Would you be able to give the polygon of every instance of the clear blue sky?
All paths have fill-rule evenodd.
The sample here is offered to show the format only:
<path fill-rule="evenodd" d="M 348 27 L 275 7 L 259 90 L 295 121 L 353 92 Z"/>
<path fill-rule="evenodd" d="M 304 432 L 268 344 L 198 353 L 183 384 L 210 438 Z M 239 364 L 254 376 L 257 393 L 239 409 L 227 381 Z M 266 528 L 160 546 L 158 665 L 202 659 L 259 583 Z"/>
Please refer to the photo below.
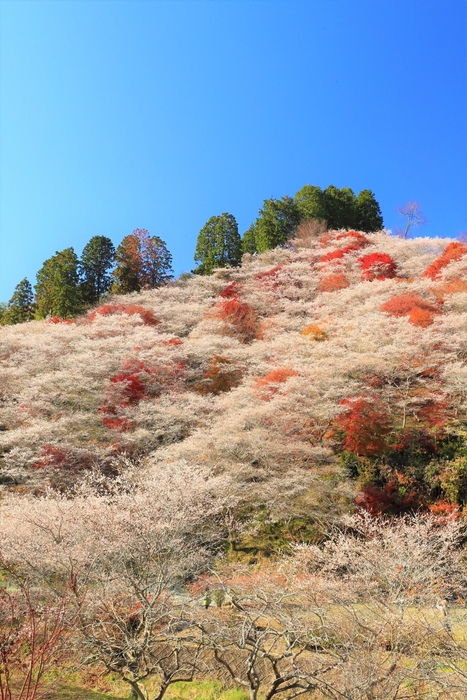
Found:
<path fill-rule="evenodd" d="M 429 223 L 419 234 L 453 236 L 467 230 L 466 0 L 1 0 L 1 170 L 0 300 L 8 301 L 16 284 L 26 275 L 33 284 L 37 270 L 56 251 L 72 245 L 78 254 L 93 235 L 107 235 L 117 244 L 135 228 L 145 228 L 164 239 L 173 255 L 176 274 L 191 269 L 197 234 L 209 217 L 226 211 L 235 215 L 242 233 L 255 218 L 264 198 L 292 195 L 305 184 L 372 189 L 381 205 L 386 227 L 393 229 L 403 223 L 394 208 L 411 200 L 419 201 Z"/>

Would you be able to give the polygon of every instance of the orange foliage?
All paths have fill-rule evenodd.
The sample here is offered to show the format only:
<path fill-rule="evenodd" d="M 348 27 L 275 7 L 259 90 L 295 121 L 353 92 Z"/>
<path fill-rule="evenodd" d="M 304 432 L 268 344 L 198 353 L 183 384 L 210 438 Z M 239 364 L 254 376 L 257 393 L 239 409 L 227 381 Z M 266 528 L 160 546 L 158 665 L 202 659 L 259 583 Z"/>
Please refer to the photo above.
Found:
<path fill-rule="evenodd" d="M 154 315 L 151 310 L 139 305 L 111 304 L 107 304 L 100 307 L 91 313 L 89 318 L 91 322 L 96 319 L 97 315 L 108 316 L 124 314 L 129 315 L 139 315 L 145 325 L 155 326 L 159 324 L 160 322 Z"/>
<path fill-rule="evenodd" d="M 204 374 L 203 381 L 198 384 L 194 387 L 197 392 L 203 394 L 212 394 L 217 395 L 221 393 L 229 391 L 240 384 L 242 376 L 239 370 L 231 367 L 231 362 L 229 358 L 218 355 L 214 355 L 209 364 L 208 368 Z"/>
<path fill-rule="evenodd" d="M 327 333 L 321 329 L 318 325 L 311 324 L 304 328 L 301 334 L 309 337 L 314 340 L 319 341 L 325 341 L 328 337 Z"/>
<path fill-rule="evenodd" d="M 267 401 L 271 399 L 277 392 L 280 384 L 285 383 L 291 376 L 298 376 L 297 372 L 289 368 L 278 368 L 270 372 L 263 377 L 255 380 L 254 388 L 254 392 L 257 397 Z"/>
<path fill-rule="evenodd" d="M 400 317 L 407 316 L 410 322 L 417 326 L 425 328 L 433 323 L 434 315 L 439 313 L 439 308 L 423 299 L 418 294 L 410 292 L 394 297 L 381 305 L 380 310 L 391 315 Z"/>
<path fill-rule="evenodd" d="M 237 296 L 221 302 L 216 305 L 214 311 L 214 316 L 226 322 L 225 333 L 231 335 L 235 335 L 244 343 L 252 341 L 257 336 L 258 330 L 258 320 L 256 311 L 248 304 L 241 301 Z"/>
<path fill-rule="evenodd" d="M 450 242 L 444 251 L 425 271 L 422 276 L 431 278 L 433 280 L 438 277 L 442 269 L 447 266 L 450 262 L 457 261 L 467 253 L 467 245 L 457 242 Z"/>
<path fill-rule="evenodd" d="M 395 278 L 397 271 L 397 266 L 391 256 L 385 253 L 374 252 L 359 258 L 358 262 L 361 264 L 362 270 L 362 279 L 368 281 L 390 279 Z"/>
<path fill-rule="evenodd" d="M 338 273 L 335 274 L 331 274 L 324 277 L 320 280 L 318 287 L 318 291 L 322 293 L 325 292 L 331 292 L 340 290 L 348 287 L 350 284 L 344 274 Z"/>
<path fill-rule="evenodd" d="M 440 516 L 446 516 L 442 519 L 454 520 L 460 518 L 460 512 L 459 507 L 457 504 L 444 500 L 440 500 L 434 503 L 433 503 L 428 506 L 429 510 L 435 515 Z"/>
<path fill-rule="evenodd" d="M 57 316 L 52 316 L 48 318 L 47 317 L 46 322 L 50 324 L 58 324 L 63 323 L 69 325 L 73 323 L 70 319 L 67 319 L 61 318 Z"/>
<path fill-rule="evenodd" d="M 359 397 L 345 399 L 339 403 L 347 409 L 336 420 L 337 425 L 345 431 L 345 439 L 343 449 L 362 456 L 369 456 L 381 453 L 386 446 L 386 438 L 389 432 L 389 420 L 385 409 L 376 398 Z"/>
<path fill-rule="evenodd" d="M 455 279 L 440 285 L 433 290 L 437 298 L 441 300 L 446 296 L 450 294 L 460 293 L 467 292 L 467 280 Z"/>

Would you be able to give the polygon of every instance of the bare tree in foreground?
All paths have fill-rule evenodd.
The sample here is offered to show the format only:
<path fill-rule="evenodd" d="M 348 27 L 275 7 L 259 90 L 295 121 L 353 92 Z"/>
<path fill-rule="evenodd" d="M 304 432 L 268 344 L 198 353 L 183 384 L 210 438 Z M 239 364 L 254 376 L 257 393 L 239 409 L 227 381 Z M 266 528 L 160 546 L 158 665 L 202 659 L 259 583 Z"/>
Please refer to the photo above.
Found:
<path fill-rule="evenodd" d="M 83 664 L 94 664 L 115 673 L 131 687 L 134 697 L 145 700 L 149 697 L 144 685 L 145 678 L 158 677 L 159 687 L 152 695 L 153 700 L 160 700 L 170 684 L 180 680 L 188 681 L 202 671 L 199 640 L 189 632 L 190 620 L 183 591 L 185 580 L 203 570 L 218 545 L 216 517 L 223 502 L 213 494 L 214 481 L 207 470 L 180 463 L 156 470 L 129 470 L 106 491 L 103 483 L 85 485 L 72 499 L 53 496 L 41 499 L 12 500 L 5 508 L 5 526 L 10 532 L 7 556 L 29 571 L 36 581 L 44 586 L 51 582 L 55 593 L 72 579 L 76 617 L 75 653 Z"/>
<path fill-rule="evenodd" d="M 409 201 L 406 205 L 400 206 L 396 209 L 397 213 L 407 218 L 406 226 L 404 232 L 400 232 L 400 237 L 407 239 L 411 227 L 418 228 L 422 225 L 426 225 L 427 221 L 420 208 L 419 204 L 414 201 Z"/>
<path fill-rule="evenodd" d="M 44 697 L 50 682 L 47 674 L 65 659 L 70 621 L 67 617 L 67 593 L 55 601 L 45 600 L 41 593 L 32 589 L 29 581 L 20 575 L 10 566 L 0 558 L 0 567 L 2 574 L 0 590 L 0 700 L 38 700 Z"/>

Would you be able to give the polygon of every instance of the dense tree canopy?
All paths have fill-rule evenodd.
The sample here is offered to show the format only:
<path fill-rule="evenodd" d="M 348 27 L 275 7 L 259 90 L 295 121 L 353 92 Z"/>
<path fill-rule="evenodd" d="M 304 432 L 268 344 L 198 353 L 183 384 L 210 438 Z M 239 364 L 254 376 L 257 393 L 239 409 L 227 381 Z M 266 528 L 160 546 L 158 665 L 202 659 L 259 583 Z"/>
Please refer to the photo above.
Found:
<path fill-rule="evenodd" d="M 255 222 L 255 237 L 256 247 L 259 253 L 261 253 L 269 249 L 285 244 L 300 223 L 301 217 L 297 203 L 290 196 L 286 196 L 278 200 L 273 198 L 265 200 L 263 204 L 263 208 L 258 211 L 260 215 Z"/>
<path fill-rule="evenodd" d="M 78 267 L 79 262 L 73 248 L 69 247 L 59 252 L 44 262 L 36 277 L 37 282 L 35 286 L 36 296 L 36 318 L 42 319 L 50 315 L 62 318 L 71 318 L 83 309 L 83 303 L 80 291 Z"/>
<path fill-rule="evenodd" d="M 338 188 L 330 184 L 324 191 L 313 185 L 306 185 L 296 193 L 295 197 L 302 219 L 313 219 L 326 222 L 329 229 L 338 229 L 342 228 L 353 229 L 366 232 L 374 232 L 382 229 L 383 221 L 379 205 L 372 191 L 367 189 L 363 190 L 356 197 L 351 188 Z"/>
<path fill-rule="evenodd" d="M 102 236 L 94 236 L 84 248 L 82 254 L 79 266 L 83 299 L 89 304 L 93 304 L 97 302 L 101 296 L 109 290 L 112 282 L 112 278 L 110 272 L 113 265 L 115 254 L 115 249 L 112 242 L 108 237 Z"/>
<path fill-rule="evenodd" d="M 239 266 L 242 253 L 242 244 L 235 217 L 228 213 L 224 213 L 219 216 L 212 216 L 201 230 L 198 236 L 194 258 L 198 265 L 195 271 L 198 274 L 210 274 L 216 268 L 222 267 Z"/>

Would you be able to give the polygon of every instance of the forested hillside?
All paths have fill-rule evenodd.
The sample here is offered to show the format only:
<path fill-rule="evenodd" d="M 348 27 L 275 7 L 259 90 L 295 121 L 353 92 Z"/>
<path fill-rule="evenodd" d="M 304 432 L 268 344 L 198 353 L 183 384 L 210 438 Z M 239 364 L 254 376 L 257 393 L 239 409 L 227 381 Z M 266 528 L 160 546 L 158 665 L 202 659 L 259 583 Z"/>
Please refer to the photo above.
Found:
<path fill-rule="evenodd" d="M 0 434 L 2 482 L 6 488 L 42 490 L 48 484 L 63 491 L 87 470 L 110 471 L 115 455 L 123 454 L 139 459 L 147 455 L 158 462 L 201 463 L 232 478 L 246 503 L 266 505 L 270 518 L 304 515 L 316 509 L 328 514 L 348 509 L 355 497 L 372 511 L 397 511 L 441 502 L 463 505 L 467 492 L 464 440 L 466 372 L 464 365 L 467 315 L 466 247 L 444 239 L 397 239 L 384 234 L 364 234 L 339 230 L 296 241 L 297 245 L 244 257 L 242 267 L 223 269 L 211 276 L 178 280 L 156 290 L 111 298 L 107 303 L 73 320 L 51 319 L 3 328 L 0 335 L 2 370 Z"/>
<path fill-rule="evenodd" d="M 467 645 L 464 620 L 467 585 L 463 508 L 467 499 L 466 401 L 467 245 L 445 239 L 400 239 L 386 234 L 336 230 L 311 222 L 302 225 L 288 245 L 257 254 L 245 254 L 239 267 L 224 267 L 209 275 L 189 275 L 151 290 L 112 296 L 81 316 L 20 323 L 0 328 L 1 394 L 0 698 L 34 700 L 48 683 L 62 699 L 54 680 L 76 668 L 88 669 L 80 682 L 90 688 L 126 688 L 140 700 L 179 697 L 179 682 L 216 683 L 251 699 L 378 700 L 427 697 L 442 700 L 465 698 Z"/>

